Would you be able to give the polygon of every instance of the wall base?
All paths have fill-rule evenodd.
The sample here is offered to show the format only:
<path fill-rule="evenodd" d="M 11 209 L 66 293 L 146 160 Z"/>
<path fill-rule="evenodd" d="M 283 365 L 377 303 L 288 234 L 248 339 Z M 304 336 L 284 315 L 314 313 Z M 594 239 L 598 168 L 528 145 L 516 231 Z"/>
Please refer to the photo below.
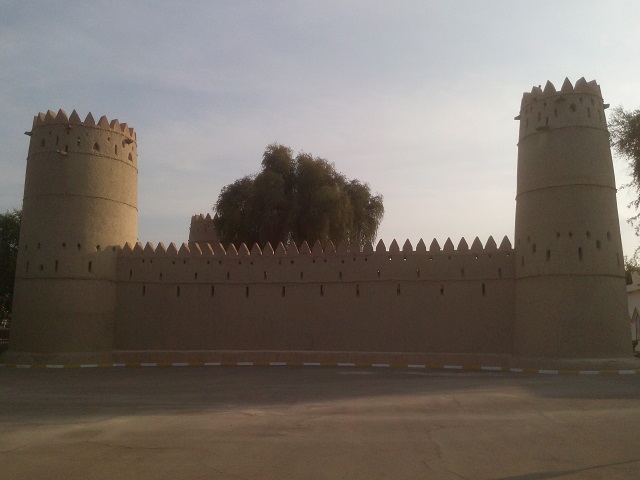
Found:
<path fill-rule="evenodd" d="M 533 357 L 518 357 L 514 356 L 509 359 L 509 368 L 568 371 L 596 371 L 619 370 L 636 370 L 640 369 L 640 359 L 632 356 L 616 358 L 555 358 Z"/>
<path fill-rule="evenodd" d="M 103 352 L 82 352 L 60 353 L 38 353 L 24 352 L 8 351 L 0 355 L 0 363 L 4 364 L 27 365 L 69 365 L 92 364 L 112 364 L 114 360 L 113 352 L 109 351 Z"/>

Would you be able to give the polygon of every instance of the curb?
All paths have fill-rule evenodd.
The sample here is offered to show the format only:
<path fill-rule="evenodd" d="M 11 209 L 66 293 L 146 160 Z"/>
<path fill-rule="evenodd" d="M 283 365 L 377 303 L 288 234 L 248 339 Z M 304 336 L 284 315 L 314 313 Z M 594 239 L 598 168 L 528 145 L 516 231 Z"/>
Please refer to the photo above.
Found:
<path fill-rule="evenodd" d="M 398 364 L 380 363 L 369 363 L 313 362 L 253 362 L 249 361 L 243 362 L 175 362 L 171 363 L 147 362 L 118 363 L 104 364 L 0 364 L 0 368 L 33 369 L 76 369 L 80 368 L 167 367 L 234 367 L 238 366 L 279 367 L 340 367 L 363 368 L 381 368 L 435 370 L 475 371 L 533 374 L 554 375 L 614 376 L 619 375 L 640 375 L 640 369 L 614 370 L 567 370 L 520 368 L 513 368 L 494 366 L 455 365 Z"/>

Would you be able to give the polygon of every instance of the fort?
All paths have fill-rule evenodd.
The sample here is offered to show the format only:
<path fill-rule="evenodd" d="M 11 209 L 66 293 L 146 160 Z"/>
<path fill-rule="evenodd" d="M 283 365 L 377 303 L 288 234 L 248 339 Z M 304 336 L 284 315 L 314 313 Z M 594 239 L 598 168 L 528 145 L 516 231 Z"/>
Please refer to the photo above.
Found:
<path fill-rule="evenodd" d="M 27 163 L 11 339 L 2 361 L 17 363 L 207 362 L 211 361 L 294 362 L 370 362 L 514 366 L 548 368 L 639 368 L 632 355 L 615 182 L 603 101 L 599 85 L 581 78 L 573 86 L 567 78 L 559 91 L 549 82 L 524 94 L 520 108 L 515 233 L 512 244 L 508 238 L 480 240 L 409 242 L 358 246 L 313 243 L 222 246 L 217 240 L 210 215 L 192 217 L 189 242 L 179 246 L 137 242 L 137 137 L 132 127 L 103 117 L 96 123 L 90 112 L 83 122 L 75 111 L 68 117 L 64 111 L 41 113 L 33 119 Z"/>

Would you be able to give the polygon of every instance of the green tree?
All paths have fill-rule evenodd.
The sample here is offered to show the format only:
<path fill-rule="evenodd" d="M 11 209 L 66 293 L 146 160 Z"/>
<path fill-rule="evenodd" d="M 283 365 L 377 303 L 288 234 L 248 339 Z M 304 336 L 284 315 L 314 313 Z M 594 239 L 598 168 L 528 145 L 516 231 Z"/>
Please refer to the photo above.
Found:
<path fill-rule="evenodd" d="M 0 321 L 10 317 L 16 268 L 21 215 L 21 211 L 17 210 L 13 210 L 0 215 Z"/>
<path fill-rule="evenodd" d="M 355 180 L 349 180 L 336 170 L 333 164 L 324 159 L 302 152 L 294 158 L 292 150 L 288 147 L 274 143 L 265 149 L 259 174 L 246 176 L 223 188 L 214 207 L 214 224 L 222 244 L 233 243 L 237 246 L 243 242 L 249 245 L 270 243 L 275 247 L 279 241 L 287 245 L 293 241 L 298 245 L 305 240 L 311 245 L 317 240 L 324 244 L 332 240 L 336 245 L 343 240 L 360 245 L 374 241 L 380 223 L 384 214 L 383 199 L 381 195 L 373 195 L 368 184 Z"/>
<path fill-rule="evenodd" d="M 616 153 L 627 160 L 628 162 L 631 179 L 624 187 L 631 187 L 635 190 L 637 198 L 628 205 L 636 210 L 640 207 L 640 109 L 633 111 L 626 111 L 620 105 L 612 110 L 609 121 L 609 128 L 611 143 L 613 148 Z M 636 235 L 640 235 L 640 213 L 638 213 L 629 219 L 629 223 L 635 227 Z"/>

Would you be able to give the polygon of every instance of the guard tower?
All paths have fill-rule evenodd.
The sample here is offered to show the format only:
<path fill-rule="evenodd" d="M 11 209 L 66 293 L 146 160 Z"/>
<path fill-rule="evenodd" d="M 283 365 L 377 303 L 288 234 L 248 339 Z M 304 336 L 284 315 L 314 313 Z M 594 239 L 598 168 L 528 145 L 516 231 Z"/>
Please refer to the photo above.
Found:
<path fill-rule="evenodd" d="M 520 121 L 518 152 L 517 197 L 515 228 L 516 277 L 516 315 L 514 329 L 514 356 L 524 358 L 587 359 L 630 358 L 632 354 L 629 333 L 623 259 L 616 199 L 616 189 L 607 127 L 600 87 L 595 81 L 587 82 L 582 78 L 576 82 L 575 89 L 567 78 L 559 92 L 549 81 L 543 90 L 537 86 L 523 96 L 520 113 L 516 119 Z"/>
<path fill-rule="evenodd" d="M 83 122 L 75 111 L 69 116 L 61 109 L 57 114 L 51 111 L 34 118 L 28 154 L 15 289 L 10 349 L 6 357 L 17 362 L 38 363 L 39 357 L 49 362 L 71 358 L 75 361 L 110 361 L 113 339 L 116 298 L 116 251 L 126 242 L 135 243 L 137 239 L 137 152 L 135 131 L 114 119 L 110 124 L 104 116 L 96 123 L 90 112 Z"/>

